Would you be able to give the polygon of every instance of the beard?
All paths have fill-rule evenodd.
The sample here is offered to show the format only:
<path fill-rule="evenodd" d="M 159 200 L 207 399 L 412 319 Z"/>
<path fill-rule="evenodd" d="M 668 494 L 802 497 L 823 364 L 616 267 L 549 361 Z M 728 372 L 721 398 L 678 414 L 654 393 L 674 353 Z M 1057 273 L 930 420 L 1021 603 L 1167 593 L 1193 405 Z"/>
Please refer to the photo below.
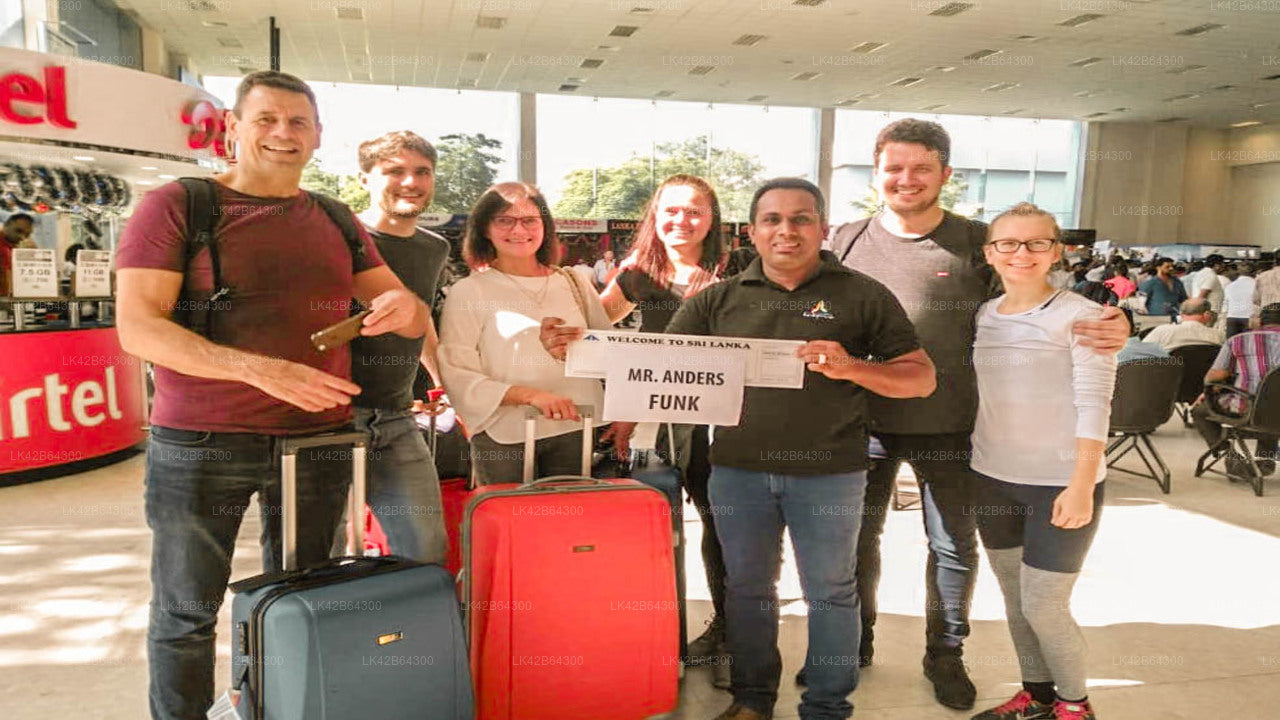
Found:
<path fill-rule="evenodd" d="M 422 214 L 430 204 L 431 199 L 427 198 L 420 204 L 416 204 L 410 205 L 403 202 L 394 200 L 389 203 L 385 201 L 378 204 L 386 216 L 402 219 L 409 219 L 414 218 Z M 412 209 L 403 209 L 407 207 Z"/>
<path fill-rule="evenodd" d="M 940 190 L 931 196 L 922 193 L 913 197 L 908 201 L 899 200 L 897 204 L 892 200 L 886 201 L 886 205 L 892 210 L 901 214 L 907 214 L 926 211 L 936 205 L 940 196 Z"/>

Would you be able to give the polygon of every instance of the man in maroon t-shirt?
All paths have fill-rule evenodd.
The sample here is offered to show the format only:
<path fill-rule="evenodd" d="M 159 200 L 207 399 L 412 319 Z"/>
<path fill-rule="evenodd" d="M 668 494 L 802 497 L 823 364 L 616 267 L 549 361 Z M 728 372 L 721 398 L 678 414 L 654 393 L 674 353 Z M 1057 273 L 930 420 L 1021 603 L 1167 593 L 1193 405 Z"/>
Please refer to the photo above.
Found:
<path fill-rule="evenodd" d="M 217 241 L 221 279 L 235 293 L 212 305 L 214 335 L 207 338 L 173 321 L 181 297 L 207 297 L 214 284 L 207 249 L 186 262 L 186 191 L 174 182 L 144 196 L 121 238 L 118 254 L 117 330 L 125 350 L 155 364 L 156 391 L 148 447 L 145 498 L 147 521 L 153 532 L 151 573 L 153 589 L 148 637 L 151 715 L 158 720 L 198 720 L 213 702 L 214 630 L 230 572 L 232 554 L 243 515 L 255 491 L 264 510 L 263 565 L 267 570 L 281 567 L 279 443 L 281 437 L 312 434 L 349 425 L 351 400 L 361 389 L 350 381 L 350 355 L 346 346 L 320 353 L 309 344 L 310 334 L 348 316 L 352 297 L 371 305 L 361 334 L 422 337 L 429 317 L 426 306 L 386 267 L 366 231 L 359 229 L 365 252 L 353 254 L 340 228 L 310 195 L 299 190 L 300 174 L 321 140 L 315 97 L 302 80 L 277 72 L 258 72 L 241 81 L 234 110 L 227 115 L 228 139 L 239 143 L 237 163 L 216 181 Z M 350 479 L 350 460 L 342 453 L 298 453 L 298 564 L 304 565 L 327 558 Z"/>

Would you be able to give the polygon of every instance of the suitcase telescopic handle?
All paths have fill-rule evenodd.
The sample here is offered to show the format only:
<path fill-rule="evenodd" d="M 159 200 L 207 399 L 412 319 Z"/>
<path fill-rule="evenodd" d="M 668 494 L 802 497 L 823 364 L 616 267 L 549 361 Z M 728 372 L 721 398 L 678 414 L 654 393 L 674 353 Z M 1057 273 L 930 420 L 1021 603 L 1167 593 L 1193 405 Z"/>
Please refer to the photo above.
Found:
<path fill-rule="evenodd" d="M 522 475 L 522 482 L 528 484 L 534 481 L 536 438 L 536 420 L 543 415 L 536 407 L 525 407 L 525 433 Z M 582 461 L 581 472 L 583 476 L 590 476 L 594 439 L 593 430 L 596 411 L 595 406 L 590 404 L 576 404 L 576 410 L 583 421 L 582 436 Z"/>
<path fill-rule="evenodd" d="M 351 445 L 352 449 L 352 488 L 349 513 L 355 532 L 355 545 L 358 550 L 363 547 L 364 525 L 362 521 L 366 494 L 366 457 L 369 438 L 365 432 L 338 432 L 306 436 L 282 438 L 281 443 L 281 530 L 283 550 L 282 561 L 283 570 L 289 571 L 297 569 L 297 453 L 301 450 L 320 447 Z"/>

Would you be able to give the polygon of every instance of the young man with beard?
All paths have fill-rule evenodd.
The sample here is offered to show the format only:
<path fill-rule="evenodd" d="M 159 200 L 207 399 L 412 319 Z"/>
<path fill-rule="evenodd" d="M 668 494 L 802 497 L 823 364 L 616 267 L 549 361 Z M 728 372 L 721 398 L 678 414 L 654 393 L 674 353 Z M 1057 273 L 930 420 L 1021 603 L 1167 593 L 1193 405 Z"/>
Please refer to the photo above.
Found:
<path fill-rule="evenodd" d="M 424 562 L 443 563 L 448 541 L 443 518 L 440 486 L 433 459 L 413 416 L 413 384 L 419 363 L 427 370 L 437 388 L 440 384 L 435 355 L 438 340 L 434 324 L 429 318 L 425 337 L 409 338 L 391 335 L 358 338 L 352 344 L 352 378 L 363 390 L 353 401 L 356 428 L 371 434 L 368 468 L 368 502 L 383 528 L 394 553 Z M 359 145 L 360 183 L 369 190 L 371 206 L 359 216 L 388 266 L 413 293 L 430 307 L 442 279 L 450 248 L 447 239 L 418 227 L 416 222 L 433 198 L 437 152 L 429 142 L 412 132 L 398 130 Z"/>
<path fill-rule="evenodd" d="M 906 310 L 923 346 L 937 367 L 937 390 L 927 398 L 893 399 L 872 394 L 868 398 L 872 458 L 858 543 L 857 574 L 863 627 L 859 663 L 871 665 L 880 563 L 879 541 L 900 462 L 910 463 L 920 484 L 924 524 L 930 550 L 926 574 L 926 653 L 922 664 L 940 703 L 959 710 L 973 707 L 976 691 L 961 660 L 963 640 L 969 635 L 968 613 L 978 564 L 975 516 L 971 499 L 970 438 L 977 412 L 976 378 L 971 360 L 976 311 L 983 302 L 997 294 L 997 279 L 982 255 L 987 225 L 944 210 L 937 202 L 943 186 L 951 176 L 949 135 L 938 123 L 905 118 L 883 128 L 876 138 L 874 182 L 886 204 L 874 217 L 838 227 L 827 245 L 843 263 L 885 284 Z M 1099 352 L 1116 353 L 1128 340 L 1128 325 L 1118 308 L 1109 308 L 1100 322 L 1078 323 L 1074 330 Z"/>

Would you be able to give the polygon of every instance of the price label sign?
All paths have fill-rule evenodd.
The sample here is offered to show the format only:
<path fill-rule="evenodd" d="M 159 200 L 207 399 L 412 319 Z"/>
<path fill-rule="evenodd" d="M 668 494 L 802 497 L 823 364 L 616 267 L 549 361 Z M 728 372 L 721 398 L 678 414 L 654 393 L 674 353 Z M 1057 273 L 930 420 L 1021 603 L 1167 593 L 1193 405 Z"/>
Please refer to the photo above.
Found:
<path fill-rule="evenodd" d="M 57 297 L 59 293 L 54 251 L 50 249 L 28 248 L 17 248 L 12 251 L 13 267 L 13 298 L 44 298 Z"/>
<path fill-rule="evenodd" d="M 111 255 L 109 251 L 81 249 L 76 252 L 75 285 L 75 296 L 80 297 L 109 297 L 111 293 L 111 277 L 110 273 Z"/>

